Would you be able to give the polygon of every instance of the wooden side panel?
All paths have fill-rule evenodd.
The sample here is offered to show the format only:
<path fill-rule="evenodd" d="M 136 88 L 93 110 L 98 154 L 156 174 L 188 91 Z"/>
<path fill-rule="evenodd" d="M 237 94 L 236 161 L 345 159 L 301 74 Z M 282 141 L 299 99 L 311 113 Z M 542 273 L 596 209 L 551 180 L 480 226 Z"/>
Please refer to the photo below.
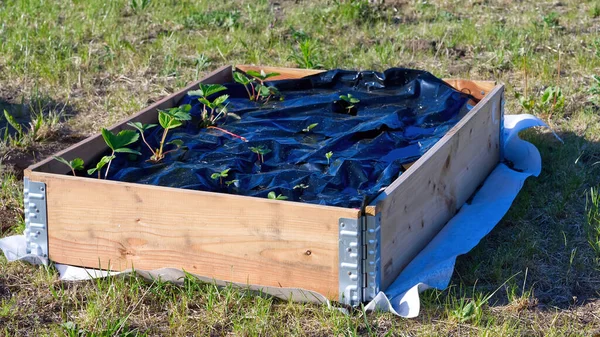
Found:
<path fill-rule="evenodd" d="M 279 73 L 281 75 L 271 78 L 272 80 L 295 79 L 320 73 L 326 70 L 306 69 L 301 69 L 277 67 L 260 66 L 238 65 L 236 68 L 243 71 L 253 70 L 258 71 L 263 70 L 268 73 L 273 72 Z M 460 79 L 443 79 L 444 81 L 460 91 L 471 94 L 477 99 L 481 99 L 493 89 L 496 83 L 493 81 L 476 81 Z"/>
<path fill-rule="evenodd" d="M 385 290 L 395 279 L 401 271 L 431 240 L 472 194 L 499 162 L 500 144 L 501 103 L 504 87 L 500 85 L 495 88 L 432 148 L 385 190 L 377 203 L 375 213 L 381 213 L 381 256 L 382 282 L 381 289 Z"/>
<path fill-rule="evenodd" d="M 338 222 L 340 217 L 358 218 L 358 210 L 214 193 L 92 179 L 33 172 L 28 172 L 29 179 L 47 183 L 49 243 L 49 257 L 54 262 L 86 267 L 121 270 L 133 267 L 148 270 L 171 267 L 216 279 L 267 286 L 295 287 L 316 291 L 333 299 L 338 300 Z"/>
<path fill-rule="evenodd" d="M 280 75 L 270 78 L 270 80 L 274 80 L 295 79 L 304 77 L 323 72 L 325 70 L 304 69 L 288 68 L 279 67 L 259 66 L 241 65 L 236 65 L 235 67 L 240 70 L 246 72 L 249 70 L 259 71 L 262 70 L 268 73 L 279 73 Z"/>
<path fill-rule="evenodd" d="M 146 123 L 157 123 L 158 118 L 157 113 L 157 109 L 167 109 L 172 107 L 177 104 L 184 95 L 190 90 L 197 89 L 199 83 L 224 83 L 232 81 L 231 66 L 225 66 L 216 70 L 203 79 L 193 83 L 181 90 L 163 99 L 135 114 L 109 128 L 112 132 L 117 132 L 123 129 L 130 129 L 127 123 L 131 121 Z M 87 163 L 97 158 L 107 147 L 100 133 L 98 133 L 79 142 L 60 152 L 54 155 L 59 156 L 69 160 L 80 157 Z M 29 167 L 28 170 L 61 174 L 65 174 L 69 172 L 69 168 L 63 164 L 58 162 L 51 157 Z"/>

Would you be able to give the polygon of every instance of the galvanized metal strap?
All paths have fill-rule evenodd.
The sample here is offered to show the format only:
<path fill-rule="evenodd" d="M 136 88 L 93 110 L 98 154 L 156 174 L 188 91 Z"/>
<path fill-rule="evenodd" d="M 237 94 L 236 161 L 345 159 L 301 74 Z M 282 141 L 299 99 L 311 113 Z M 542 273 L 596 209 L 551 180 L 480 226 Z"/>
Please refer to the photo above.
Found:
<path fill-rule="evenodd" d="M 362 226 L 359 222 L 359 219 L 339 218 L 339 301 L 342 303 L 355 306 L 361 303 L 362 299 L 363 284 L 362 265 Z"/>
<path fill-rule="evenodd" d="M 48 258 L 47 204 L 46 193 L 46 186 L 44 183 L 31 181 L 28 178 L 24 178 L 24 205 L 25 227 L 24 233 L 26 241 L 26 252 L 44 258 Z"/>
<path fill-rule="evenodd" d="M 381 280 L 381 270 L 380 266 L 381 262 L 380 253 L 381 248 L 380 245 L 380 231 L 381 214 L 377 214 L 376 216 L 365 216 L 364 224 L 363 243 L 364 247 L 363 262 L 364 283 L 363 292 L 363 301 L 370 301 L 379 293 Z"/>

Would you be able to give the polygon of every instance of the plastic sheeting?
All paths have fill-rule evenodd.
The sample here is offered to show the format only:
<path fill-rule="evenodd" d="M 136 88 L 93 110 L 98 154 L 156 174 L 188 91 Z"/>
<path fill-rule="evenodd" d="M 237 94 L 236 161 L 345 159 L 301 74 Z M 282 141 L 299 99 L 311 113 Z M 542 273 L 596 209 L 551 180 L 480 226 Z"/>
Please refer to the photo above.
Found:
<path fill-rule="evenodd" d="M 470 204 L 465 204 L 423 251 L 415 257 L 386 291 L 378 294 L 375 299 L 365 306 L 365 310 L 377 310 L 388 311 L 402 317 L 416 317 L 420 310 L 419 293 L 431 287 L 442 290 L 448 286 L 453 272 L 456 256 L 469 252 L 481 239 L 490 232 L 506 213 L 528 177 L 538 176 L 541 171 L 541 156 L 534 145 L 518 138 L 519 131 L 536 126 L 546 126 L 543 122 L 531 115 L 506 115 L 504 121 L 504 157 L 512 162 L 513 169 L 500 162 L 473 197 Z M 24 260 L 33 263 L 47 264 L 47 260 L 26 254 L 24 235 L 17 235 L 0 239 L 0 247 L 9 261 Z M 280 298 L 321 303 L 329 303 L 323 295 L 300 289 L 266 287 L 252 284 L 249 289 L 258 290 Z M 61 279 L 73 281 L 108 276 L 109 272 L 56 264 Z M 159 277 L 164 280 L 179 281 L 184 275 L 181 270 L 169 269 L 150 271 L 135 270 L 135 272 L 149 279 Z M 196 277 L 209 282 L 215 281 L 201 276 Z M 131 271 L 120 273 L 113 273 L 109 275 L 125 274 Z M 227 282 L 217 281 L 217 285 Z M 246 289 L 247 285 L 238 284 Z"/>
<path fill-rule="evenodd" d="M 238 83 L 226 84 L 227 90 L 214 95 L 228 94 L 228 110 L 240 116 L 240 120 L 229 119 L 222 127 L 229 131 L 246 138 L 247 143 L 213 129 L 198 129 L 199 118 L 203 105 L 194 97 L 186 96 L 180 104 L 192 104 L 192 120 L 184 127 L 170 131 L 167 141 L 180 139 L 188 149 L 172 153 L 159 164 L 144 161 L 152 155 L 146 147 L 141 148 L 143 155 L 132 162 L 127 155 L 120 155 L 114 162 L 108 179 L 197 190 L 265 197 L 271 192 L 282 195 L 293 201 L 354 208 L 360 207 L 365 199 L 369 200 L 394 181 L 402 171 L 402 164 L 414 162 L 441 138 L 468 111 L 467 102 L 472 97 L 456 90 L 426 71 L 395 68 L 383 72 L 333 70 L 300 79 L 269 82 L 278 88 L 285 99 L 262 104 L 249 100 L 245 88 Z M 162 135 L 162 129 L 155 128 L 145 136 L 155 149 Z M 226 181 L 237 181 L 228 185 L 219 179 L 211 179 L 211 174 L 230 169 Z M 350 110 L 340 96 L 348 94 L 360 100 Z M 272 151 L 264 155 L 264 164 L 250 147 L 262 147 Z M 316 123 L 315 127 L 307 132 L 302 130 Z M 330 161 L 324 155 L 333 152 Z"/>

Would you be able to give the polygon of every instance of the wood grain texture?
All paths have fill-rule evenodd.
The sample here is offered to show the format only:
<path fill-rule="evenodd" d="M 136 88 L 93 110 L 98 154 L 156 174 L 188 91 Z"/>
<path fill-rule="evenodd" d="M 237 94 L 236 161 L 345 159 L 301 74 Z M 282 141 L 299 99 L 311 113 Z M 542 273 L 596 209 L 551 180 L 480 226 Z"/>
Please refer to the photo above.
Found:
<path fill-rule="evenodd" d="M 385 190 L 377 200 L 376 207 L 369 207 L 368 213 L 381 213 L 381 256 L 382 278 L 381 289 L 386 289 L 396 278 L 401 271 L 431 240 L 474 192 L 499 162 L 500 142 L 501 103 L 504 87 L 500 85 L 495 88 L 436 144 Z"/>
<path fill-rule="evenodd" d="M 244 72 L 251 70 L 260 72 L 262 70 L 267 73 L 277 73 L 281 74 L 270 78 L 270 80 L 274 80 L 295 79 L 304 77 L 320 73 L 325 71 L 323 70 L 303 69 L 289 68 L 277 67 L 263 66 L 241 65 L 237 65 L 234 67 Z"/>
<path fill-rule="evenodd" d="M 231 66 L 223 66 L 208 75 L 204 78 L 191 84 L 179 91 L 159 101 L 122 121 L 108 128 L 110 131 L 117 132 L 126 129 L 131 129 L 127 124 L 128 122 L 157 123 L 158 119 L 157 110 L 170 108 L 177 104 L 180 100 L 188 91 L 197 89 L 199 83 L 223 83 L 232 81 Z M 83 159 L 87 163 L 95 160 L 108 148 L 99 132 L 66 149 L 55 154 L 55 156 L 60 156 L 68 160 L 71 160 L 78 157 Z M 29 167 L 28 170 L 61 174 L 65 174 L 70 171 L 67 166 L 53 159 L 53 157 L 49 157 L 44 160 Z"/>
<path fill-rule="evenodd" d="M 338 222 L 340 217 L 358 218 L 359 210 L 223 194 L 101 180 L 35 172 L 27 172 L 31 180 L 43 182 L 47 184 L 49 256 L 53 262 L 78 266 L 116 270 L 131 268 L 150 270 L 169 267 L 181 269 L 200 275 L 222 280 L 267 286 L 300 288 L 315 291 L 338 300 Z"/>

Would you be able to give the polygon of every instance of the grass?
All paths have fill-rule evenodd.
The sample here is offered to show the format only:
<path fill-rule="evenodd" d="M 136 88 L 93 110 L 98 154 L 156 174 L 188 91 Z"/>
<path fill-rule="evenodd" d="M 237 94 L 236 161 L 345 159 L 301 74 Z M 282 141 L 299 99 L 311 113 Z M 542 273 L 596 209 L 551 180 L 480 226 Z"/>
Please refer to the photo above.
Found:
<path fill-rule="evenodd" d="M 21 179 L 23 167 L 137 111 L 221 65 L 249 63 L 284 66 L 367 69 L 401 66 L 426 69 L 441 77 L 493 79 L 506 84 L 507 113 L 533 113 L 548 123 L 566 141 L 563 146 L 544 130 L 526 131 L 523 136 L 539 148 L 544 160 L 541 177 L 528 180 L 506 217 L 472 252 L 459 258 L 449 290 L 424 292 L 422 315 L 413 320 L 399 319 L 388 314 L 353 312 L 348 316 L 324 305 L 300 304 L 255 295 L 243 289 L 221 288 L 187 278 L 181 286 L 127 276 L 79 283 L 59 282 L 55 269 L 0 260 L 0 334 L 8 336 L 69 335 L 73 336 L 148 335 L 389 335 L 507 335 L 589 336 L 600 327 L 598 189 L 600 182 L 600 100 L 594 75 L 600 75 L 599 6 L 593 1 L 530 2 L 507 1 L 429 2 L 414 0 L 369 4 L 365 1 L 268 1 L 264 0 L 228 2 L 202 1 L 25 1 L 11 0 L 0 3 L 0 110 L 6 109 L 28 129 L 19 141 L 0 140 L 0 235 L 4 236 L 23 231 Z M 563 106 L 542 100 L 542 92 L 549 87 L 560 87 L 564 100 Z M 43 119 L 38 132 L 30 132 L 38 117 Z M 536 102 L 531 106 L 521 104 L 517 95 Z M 0 130 L 8 125 L 1 116 Z"/>

